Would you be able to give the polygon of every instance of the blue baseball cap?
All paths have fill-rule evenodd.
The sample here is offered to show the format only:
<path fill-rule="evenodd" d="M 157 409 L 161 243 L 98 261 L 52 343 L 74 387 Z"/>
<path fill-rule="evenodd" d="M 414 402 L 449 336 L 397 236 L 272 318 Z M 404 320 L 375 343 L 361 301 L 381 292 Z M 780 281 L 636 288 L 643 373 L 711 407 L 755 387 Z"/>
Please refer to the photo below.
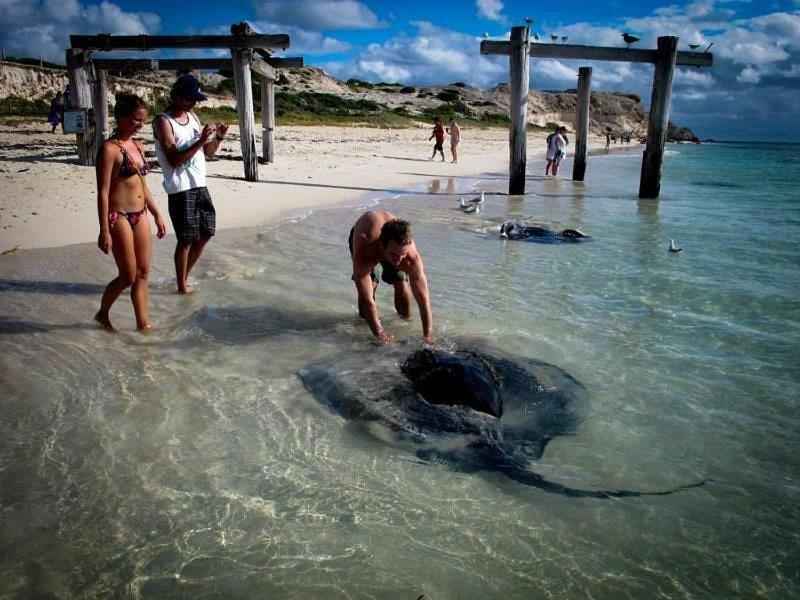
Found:
<path fill-rule="evenodd" d="M 185 74 L 178 78 L 172 88 L 172 93 L 173 97 L 179 97 L 197 101 L 203 101 L 207 99 L 205 95 L 201 93 L 200 84 L 197 78 L 189 74 Z"/>

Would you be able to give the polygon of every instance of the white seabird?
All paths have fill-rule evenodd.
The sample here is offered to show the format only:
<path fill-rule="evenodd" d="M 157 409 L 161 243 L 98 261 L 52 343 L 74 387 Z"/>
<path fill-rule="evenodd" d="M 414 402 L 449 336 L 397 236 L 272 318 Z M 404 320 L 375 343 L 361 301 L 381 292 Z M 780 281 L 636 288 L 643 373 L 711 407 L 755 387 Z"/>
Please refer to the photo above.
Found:
<path fill-rule="evenodd" d="M 682 251 L 682 248 L 677 248 L 674 243 L 674 239 L 670 239 L 670 242 L 668 250 L 669 252 L 673 252 L 677 253 Z"/>

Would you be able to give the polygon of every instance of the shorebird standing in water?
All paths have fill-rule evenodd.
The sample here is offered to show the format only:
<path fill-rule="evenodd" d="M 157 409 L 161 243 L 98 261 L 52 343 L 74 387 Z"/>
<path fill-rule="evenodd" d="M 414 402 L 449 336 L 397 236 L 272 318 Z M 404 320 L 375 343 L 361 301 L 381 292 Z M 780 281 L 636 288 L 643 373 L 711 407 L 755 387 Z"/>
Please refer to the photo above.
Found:
<path fill-rule="evenodd" d="M 467 202 L 464 201 L 463 197 L 459 198 L 460 202 L 459 207 L 463 209 L 471 209 L 475 206 L 480 206 L 484 203 L 485 197 L 485 192 L 481 192 L 481 196 L 472 198 Z M 472 212 L 471 210 L 467 210 L 464 212 Z"/>
<path fill-rule="evenodd" d="M 632 44 L 639 41 L 640 39 L 639 37 L 631 35 L 626 32 L 621 35 L 623 39 L 626 44 L 626 48 L 629 48 L 631 44 Z"/>
<path fill-rule="evenodd" d="M 670 252 L 676 253 L 682 251 L 682 248 L 677 248 L 674 243 L 674 239 L 670 239 L 670 242 L 668 250 Z"/>

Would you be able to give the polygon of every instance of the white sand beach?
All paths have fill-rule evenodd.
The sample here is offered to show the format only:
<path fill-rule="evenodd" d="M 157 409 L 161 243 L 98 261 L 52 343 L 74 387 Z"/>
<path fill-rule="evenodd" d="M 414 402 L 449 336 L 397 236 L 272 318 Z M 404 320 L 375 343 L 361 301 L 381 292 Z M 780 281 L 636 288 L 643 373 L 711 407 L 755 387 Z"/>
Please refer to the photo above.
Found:
<path fill-rule="evenodd" d="M 208 185 L 217 209 L 218 229 L 259 225 L 303 213 L 309 209 L 348 204 L 368 194 L 389 195 L 419 187 L 441 177 L 445 182 L 440 191 L 446 192 L 446 180 L 485 172 L 506 173 L 508 168 L 508 130 L 503 128 L 473 130 L 463 129 L 458 164 L 451 164 L 449 149 L 445 141 L 446 162 L 431 161 L 430 127 L 421 124 L 419 128 L 385 129 L 362 127 L 305 126 L 277 127 L 275 163 L 259 166 L 259 182 L 244 181 L 237 127 L 233 126 L 219 153 L 220 159 L 208 164 Z M 98 229 L 94 168 L 77 165 L 73 135 L 50 134 L 47 123 L 40 121 L 0 124 L 0 184 L 3 190 L 0 206 L 0 250 L 48 247 L 95 241 Z M 544 160 L 545 133 L 528 133 L 528 167 Z M 161 185 L 161 173 L 157 168 L 147 179 L 158 203 L 166 209 L 166 195 Z M 146 128 L 141 134 L 149 157 L 153 160 L 151 132 Z M 603 148 L 605 139 L 592 138 L 590 148 Z M 571 167 L 561 173 L 565 177 L 571 176 Z"/>

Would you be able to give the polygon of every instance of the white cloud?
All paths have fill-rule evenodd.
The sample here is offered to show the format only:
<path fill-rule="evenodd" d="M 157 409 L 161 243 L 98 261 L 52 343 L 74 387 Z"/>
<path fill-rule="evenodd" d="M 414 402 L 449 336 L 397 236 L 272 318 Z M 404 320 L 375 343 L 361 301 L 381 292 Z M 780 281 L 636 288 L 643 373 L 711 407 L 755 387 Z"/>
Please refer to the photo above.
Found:
<path fill-rule="evenodd" d="M 146 12 L 126 12 L 117 5 L 107 1 L 96 4 L 82 4 L 76 0 L 0 0 L 0 43 L 8 55 L 39 57 L 55 62 L 64 63 L 64 50 L 70 46 L 69 34 L 86 34 L 109 33 L 119 35 L 154 34 L 161 28 L 161 19 L 157 14 Z"/>
<path fill-rule="evenodd" d="M 302 29 L 315 31 L 349 29 L 379 29 L 387 26 L 368 6 L 356 0 L 253 0 L 253 4 L 259 17 L 283 26 L 294 26 Z"/>
<path fill-rule="evenodd" d="M 507 80 L 507 61 L 500 57 L 488 57 L 477 54 L 480 38 L 439 27 L 427 22 L 411 22 L 418 29 L 414 36 L 401 33 L 381 44 L 370 44 L 351 62 L 331 65 L 332 72 L 344 78 L 355 77 L 371 80 L 389 80 L 423 85 L 459 81 L 478 86 L 489 86 Z"/>
<path fill-rule="evenodd" d="M 502 23 L 506 23 L 507 19 L 501 12 L 504 6 L 503 2 L 500 0 L 476 0 L 476 5 L 478 16 L 482 18 Z"/>
<path fill-rule="evenodd" d="M 761 78 L 759 72 L 754 68 L 750 66 L 745 67 L 737 77 L 737 81 L 741 83 L 750 84 L 760 83 L 759 82 Z"/>

